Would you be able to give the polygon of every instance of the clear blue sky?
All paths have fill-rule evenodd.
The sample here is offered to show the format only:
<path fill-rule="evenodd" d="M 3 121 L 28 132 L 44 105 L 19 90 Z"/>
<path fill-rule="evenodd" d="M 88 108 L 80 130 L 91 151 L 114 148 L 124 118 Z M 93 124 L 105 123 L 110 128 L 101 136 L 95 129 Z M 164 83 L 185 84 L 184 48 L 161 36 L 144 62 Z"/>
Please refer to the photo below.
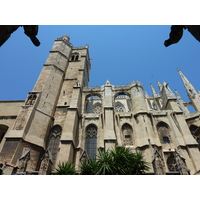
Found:
<path fill-rule="evenodd" d="M 46 26 L 40 25 L 39 30 L 38 37 L 41 43 L 40 47 L 35 47 L 27 36 L 23 32 L 23 28 L 19 28 L 16 32 L 15 31 L 7 41 L 0 49 L 1 70 L 0 89 L 0 101 L 7 100 L 24 100 L 28 94 L 33 88 L 51 49 L 55 39 L 60 37 L 65 34 L 70 35 L 70 41 L 74 47 L 84 46 L 89 43 L 89 50 L 91 61 L 90 81 L 88 86 L 99 86 L 104 85 L 107 79 L 114 85 L 128 84 L 129 82 L 139 80 L 143 85 L 145 90 L 151 95 L 150 84 L 151 82 L 158 93 L 157 79 L 163 84 L 164 81 L 168 83 L 171 90 L 177 89 L 185 101 L 189 101 L 188 100 L 185 90 L 176 68 L 180 68 L 182 71 L 195 87 L 198 92 L 200 88 L 199 80 L 200 64 L 199 54 L 200 50 L 200 44 L 186 29 L 181 40 L 176 44 L 166 47 L 162 44 L 169 37 L 170 27 L 169 25 L 109 25 L 49 25 Z"/>

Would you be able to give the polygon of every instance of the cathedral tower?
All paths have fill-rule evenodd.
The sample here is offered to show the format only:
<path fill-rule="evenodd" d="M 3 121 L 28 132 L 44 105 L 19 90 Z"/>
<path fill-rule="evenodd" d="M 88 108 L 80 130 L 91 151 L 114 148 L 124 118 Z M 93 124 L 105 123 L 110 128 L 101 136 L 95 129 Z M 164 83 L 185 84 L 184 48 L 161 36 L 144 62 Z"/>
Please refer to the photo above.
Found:
<path fill-rule="evenodd" d="M 77 142 L 77 126 L 81 108 L 81 96 L 82 88 L 88 84 L 90 67 L 90 63 L 88 51 L 88 46 L 74 48 L 69 41 L 69 36 L 65 35 L 63 37 L 56 39 L 40 75 L 32 91 L 28 95 L 14 123 L 12 128 L 10 128 L 5 138 L 6 139 L 0 155 L 1 162 L 12 163 L 19 165 L 19 171 L 40 171 L 39 174 L 45 174 L 52 170 L 58 155 L 59 161 L 72 161 L 75 143 Z M 30 154 L 29 158 L 22 156 Z M 64 150 L 66 156 L 62 156 Z"/>

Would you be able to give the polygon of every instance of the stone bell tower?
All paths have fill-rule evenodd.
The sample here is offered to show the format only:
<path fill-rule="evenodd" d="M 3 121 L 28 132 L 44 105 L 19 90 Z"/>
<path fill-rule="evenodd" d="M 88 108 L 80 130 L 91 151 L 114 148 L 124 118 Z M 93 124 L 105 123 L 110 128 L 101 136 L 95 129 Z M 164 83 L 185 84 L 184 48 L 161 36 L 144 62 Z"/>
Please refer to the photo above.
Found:
<path fill-rule="evenodd" d="M 29 93 L 12 127 L 6 135 L 6 139 L 0 154 L 0 159 L 1 163 L 11 163 L 17 165 L 19 168 L 18 172 L 39 172 L 39 174 L 48 174 L 55 164 L 57 155 L 58 154 L 59 161 L 71 161 L 75 158 L 71 156 L 77 142 L 77 125 L 81 107 L 81 93 L 83 86 L 87 86 L 89 77 L 90 63 L 89 59 L 88 46 L 75 48 L 69 41 L 69 36 L 65 35 L 63 37 L 56 39 L 33 90 Z M 12 172 L 8 170 L 7 174 L 11 174 Z"/>

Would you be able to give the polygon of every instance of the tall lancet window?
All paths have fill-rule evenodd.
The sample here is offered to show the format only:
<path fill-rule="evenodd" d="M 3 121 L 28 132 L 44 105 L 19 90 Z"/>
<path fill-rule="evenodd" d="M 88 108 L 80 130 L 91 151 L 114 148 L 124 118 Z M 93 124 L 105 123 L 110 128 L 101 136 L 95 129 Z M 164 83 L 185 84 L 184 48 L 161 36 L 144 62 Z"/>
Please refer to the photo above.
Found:
<path fill-rule="evenodd" d="M 128 124 L 127 123 L 122 126 L 122 130 L 123 144 L 126 145 L 133 145 L 133 132 L 132 127 Z"/>
<path fill-rule="evenodd" d="M 169 124 L 167 124 L 163 122 L 159 122 L 157 125 L 157 129 L 161 143 L 164 144 L 170 144 L 171 142 L 170 129 L 168 125 Z"/>
<path fill-rule="evenodd" d="M 94 158 L 96 157 L 97 141 L 97 127 L 93 124 L 89 125 L 86 129 L 85 147 L 85 150 L 89 158 Z"/>
<path fill-rule="evenodd" d="M 49 140 L 48 147 L 47 149 L 50 151 L 52 157 L 53 163 L 55 163 L 56 157 L 59 147 L 60 140 L 62 129 L 60 125 L 56 125 L 51 128 Z"/>

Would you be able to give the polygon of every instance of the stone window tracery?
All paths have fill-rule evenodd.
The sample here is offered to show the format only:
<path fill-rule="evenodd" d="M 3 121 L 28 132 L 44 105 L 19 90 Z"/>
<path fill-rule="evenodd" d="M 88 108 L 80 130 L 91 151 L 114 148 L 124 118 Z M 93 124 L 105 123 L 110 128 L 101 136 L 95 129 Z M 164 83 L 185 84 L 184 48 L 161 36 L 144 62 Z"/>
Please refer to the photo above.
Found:
<path fill-rule="evenodd" d="M 56 157 L 58 151 L 60 140 L 62 129 L 60 125 L 56 125 L 52 127 L 50 133 L 49 141 L 47 149 L 51 152 L 52 159 L 53 163 L 55 163 Z"/>
<path fill-rule="evenodd" d="M 102 99 L 98 96 L 90 96 L 86 98 L 85 105 L 86 105 L 85 108 L 86 113 L 91 113 L 100 114 L 102 109 Z"/>
<path fill-rule="evenodd" d="M 129 96 L 123 92 L 118 92 L 120 93 L 116 93 L 114 97 L 114 103 L 113 105 L 115 109 L 115 112 L 130 112 L 131 110 L 131 100 Z"/>
<path fill-rule="evenodd" d="M 78 61 L 79 59 L 79 53 L 75 52 L 76 53 L 73 53 L 71 57 L 71 61 Z"/>
<path fill-rule="evenodd" d="M 93 107 L 93 113 L 100 114 L 101 112 L 101 110 L 102 108 L 100 103 L 96 103 Z"/>
<path fill-rule="evenodd" d="M 86 152 L 88 157 L 91 158 L 95 158 L 96 156 L 97 140 L 97 128 L 96 126 L 92 124 L 93 125 L 89 125 L 86 129 L 85 145 L 85 150 Z"/>
<path fill-rule="evenodd" d="M 123 142 L 124 145 L 133 145 L 133 138 L 132 135 L 133 137 L 133 132 L 132 128 L 129 124 L 125 124 L 122 126 L 122 130 Z"/>
<path fill-rule="evenodd" d="M 168 170 L 171 171 L 179 171 L 178 165 L 175 158 L 173 154 L 172 154 L 168 157 L 167 162 Z"/>
<path fill-rule="evenodd" d="M 125 108 L 123 104 L 119 102 L 118 102 L 115 104 L 115 108 L 116 112 L 125 112 Z"/>
<path fill-rule="evenodd" d="M 34 93 L 30 93 L 28 97 L 27 98 L 25 105 L 31 105 L 29 106 L 34 105 L 35 101 L 36 101 L 37 95 Z"/>

